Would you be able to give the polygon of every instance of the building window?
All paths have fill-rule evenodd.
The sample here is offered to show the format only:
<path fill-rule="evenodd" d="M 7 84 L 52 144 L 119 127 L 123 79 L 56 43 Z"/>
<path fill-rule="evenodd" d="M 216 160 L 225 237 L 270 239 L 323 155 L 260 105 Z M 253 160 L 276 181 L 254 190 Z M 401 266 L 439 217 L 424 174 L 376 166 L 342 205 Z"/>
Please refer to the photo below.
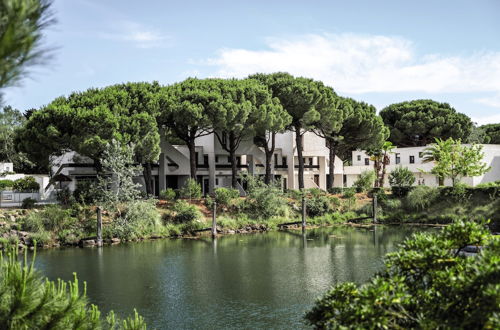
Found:
<path fill-rule="evenodd" d="M 313 166 L 313 158 L 311 158 L 313 157 L 309 158 L 309 165 L 312 166 Z"/>
<path fill-rule="evenodd" d="M 365 161 L 365 165 L 369 165 L 369 158 L 365 158 L 364 161 Z"/>
<path fill-rule="evenodd" d="M 360 161 L 361 161 L 361 155 L 357 155 L 357 160 Z"/>
<path fill-rule="evenodd" d="M 209 161 L 208 159 L 208 155 L 203 155 L 203 161 L 204 163 L 202 164 L 207 165 Z"/>
<path fill-rule="evenodd" d="M 288 157 L 284 156 L 282 158 L 282 163 L 283 167 L 285 165 L 287 165 L 287 158 Z"/>
<path fill-rule="evenodd" d="M 231 163 L 231 159 L 230 156 L 227 156 L 227 163 Z"/>
<path fill-rule="evenodd" d="M 219 160 L 218 156 L 215 156 L 215 163 L 218 163 L 219 161 Z"/>
<path fill-rule="evenodd" d="M 410 157 L 409 155 L 409 162 L 410 164 L 414 164 L 415 162 L 415 158 L 412 154 Z"/>
<path fill-rule="evenodd" d="M 240 166 L 241 164 L 241 156 L 237 156 L 236 158 L 237 162 L 237 165 Z"/>
<path fill-rule="evenodd" d="M 222 134 L 222 139 L 221 137 L 222 143 L 222 145 L 225 146 L 227 145 L 227 135 L 224 131 Z"/>
<path fill-rule="evenodd" d="M 419 158 L 422 158 L 423 156 L 423 152 L 419 152 Z"/>
<path fill-rule="evenodd" d="M 401 160 L 400 155 L 399 153 L 396 153 L 395 158 L 395 162 L 396 164 L 400 164 Z"/>
<path fill-rule="evenodd" d="M 217 185 L 219 185 L 219 180 L 217 177 L 215 180 L 215 185 L 219 186 Z"/>
<path fill-rule="evenodd" d="M 274 162 L 276 166 L 278 163 L 278 154 L 274 154 Z"/>
<path fill-rule="evenodd" d="M 199 156 L 198 152 L 195 152 L 196 165 L 197 163 L 198 165 L 198 158 L 199 160 L 198 156 Z"/>

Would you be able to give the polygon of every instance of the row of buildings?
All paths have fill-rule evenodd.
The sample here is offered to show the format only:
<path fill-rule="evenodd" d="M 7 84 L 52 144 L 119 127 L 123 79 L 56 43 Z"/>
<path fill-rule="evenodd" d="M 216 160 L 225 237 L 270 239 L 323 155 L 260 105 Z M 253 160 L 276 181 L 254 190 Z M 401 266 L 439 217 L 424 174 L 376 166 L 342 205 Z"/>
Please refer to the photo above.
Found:
<path fill-rule="evenodd" d="M 197 178 L 205 194 L 211 193 L 217 187 L 231 187 L 231 167 L 228 155 L 215 135 L 211 134 L 198 138 L 196 142 Z M 190 174 L 189 152 L 186 146 L 169 144 L 163 137 L 161 143 L 161 155 L 158 163 L 153 166 L 153 185 L 155 195 L 167 188 L 177 189 L 183 186 Z M 303 136 L 304 180 L 305 188 L 317 188 L 325 190 L 329 169 L 329 152 L 324 139 L 307 131 Z M 272 160 L 273 177 L 281 182 L 283 189 L 298 189 L 298 160 L 294 132 L 285 132 L 276 136 L 276 148 Z M 91 161 L 78 156 L 74 153 L 68 153 L 54 159 L 50 177 L 65 178 L 57 183 L 53 180 L 46 190 L 66 186 L 71 190 L 75 189 L 79 181 L 95 177 L 95 172 Z M 390 156 L 390 163 L 387 168 L 387 173 L 399 166 L 408 167 L 414 174 L 418 185 L 438 186 L 438 179 L 430 173 L 434 163 L 423 163 L 422 156 L 425 147 L 395 148 Z M 373 169 L 373 163 L 364 151 L 353 151 L 351 165 L 346 165 L 337 157 L 334 163 L 334 187 L 351 187 L 362 172 Z M 239 171 L 252 175 L 265 175 L 265 153 L 250 140 L 241 142 L 237 154 L 237 166 Z M 491 169 L 484 175 L 471 178 L 463 178 L 463 182 L 473 186 L 478 184 L 500 180 L 500 145 L 483 145 L 484 161 Z M 246 190 L 240 183 L 239 188 L 241 195 Z M 144 184 L 143 177 L 136 178 Z M 450 181 L 445 181 L 445 185 L 451 185 Z"/>

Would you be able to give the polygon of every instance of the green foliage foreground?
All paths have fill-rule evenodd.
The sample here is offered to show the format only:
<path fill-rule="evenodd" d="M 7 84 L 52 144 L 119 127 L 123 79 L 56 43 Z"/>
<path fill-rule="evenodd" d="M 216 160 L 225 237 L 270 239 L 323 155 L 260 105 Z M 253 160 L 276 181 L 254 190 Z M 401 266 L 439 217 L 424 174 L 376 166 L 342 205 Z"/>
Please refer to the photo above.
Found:
<path fill-rule="evenodd" d="M 457 222 L 445 228 L 439 234 L 419 233 L 405 241 L 398 252 L 388 254 L 385 260 L 385 269 L 373 277 L 369 283 L 359 286 L 353 283 L 343 283 L 336 286 L 320 299 L 306 317 L 307 321 L 317 328 L 358 328 L 377 329 L 381 328 L 456 329 L 500 329 L 500 240 L 494 238 L 485 227 L 485 223 L 465 222 Z M 469 244 L 483 245 L 484 249 L 476 256 L 468 257 L 460 255 L 457 251 Z"/>
<path fill-rule="evenodd" d="M 19 262 L 17 251 L 12 248 L 6 258 L 1 254 L 0 265 L 0 328 L 5 329 L 146 329 L 143 318 L 135 312 L 134 317 L 119 321 L 113 312 L 109 313 L 105 319 L 101 318 L 100 312 L 95 305 L 89 304 L 85 291 L 85 284 L 83 293 L 79 291 L 79 284 L 75 274 L 74 282 L 65 282 L 60 279 L 56 282 L 47 280 L 33 268 L 33 260 L 30 265 L 25 258 L 23 263 Z"/>

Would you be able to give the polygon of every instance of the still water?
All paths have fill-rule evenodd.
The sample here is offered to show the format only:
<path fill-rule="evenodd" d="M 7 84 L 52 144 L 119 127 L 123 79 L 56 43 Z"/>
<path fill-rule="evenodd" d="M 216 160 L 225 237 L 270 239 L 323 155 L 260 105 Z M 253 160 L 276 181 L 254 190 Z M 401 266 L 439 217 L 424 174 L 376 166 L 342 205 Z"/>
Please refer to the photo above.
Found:
<path fill-rule="evenodd" d="M 243 329 L 268 328 L 304 328 L 303 315 L 312 305 L 317 297 L 323 294 L 333 284 L 345 281 L 364 282 L 382 266 L 382 259 L 385 254 L 395 250 L 400 242 L 419 229 L 408 227 L 378 227 L 374 230 L 344 227 L 309 229 L 305 238 L 300 231 L 278 232 L 226 236 L 213 241 L 209 238 L 195 239 L 176 239 L 127 244 L 101 248 L 72 248 L 41 251 L 37 252 L 36 267 L 50 278 L 72 279 L 72 273 L 76 272 L 80 281 L 86 281 L 88 295 L 92 303 L 98 304 L 103 311 L 114 310 L 120 315 L 130 315 L 135 307 L 146 320 L 149 328 L 167 329 L 222 328 Z"/>

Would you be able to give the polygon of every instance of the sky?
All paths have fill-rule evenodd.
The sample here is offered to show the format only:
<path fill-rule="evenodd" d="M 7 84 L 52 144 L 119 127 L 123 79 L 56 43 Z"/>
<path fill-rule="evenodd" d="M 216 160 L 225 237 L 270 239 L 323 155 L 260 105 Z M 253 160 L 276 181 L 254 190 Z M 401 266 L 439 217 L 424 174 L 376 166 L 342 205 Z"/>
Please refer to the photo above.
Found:
<path fill-rule="evenodd" d="M 380 110 L 389 104 L 416 99 L 430 99 L 448 103 L 480 124 L 500 123 L 500 0 L 430 0 L 409 1 L 395 0 L 307 1 L 283 0 L 173 1 L 151 0 L 54 0 L 53 9 L 58 22 L 45 32 L 44 46 L 52 48 L 53 57 L 47 65 L 32 69 L 29 77 L 22 80 L 21 85 L 5 89 L 5 103 L 21 110 L 42 107 L 57 97 L 93 87 L 101 87 L 129 81 L 158 81 L 163 84 L 178 82 L 188 77 L 243 77 L 258 72 L 286 71 L 292 74 L 317 79 L 334 88 L 337 94 L 373 104 Z"/>

